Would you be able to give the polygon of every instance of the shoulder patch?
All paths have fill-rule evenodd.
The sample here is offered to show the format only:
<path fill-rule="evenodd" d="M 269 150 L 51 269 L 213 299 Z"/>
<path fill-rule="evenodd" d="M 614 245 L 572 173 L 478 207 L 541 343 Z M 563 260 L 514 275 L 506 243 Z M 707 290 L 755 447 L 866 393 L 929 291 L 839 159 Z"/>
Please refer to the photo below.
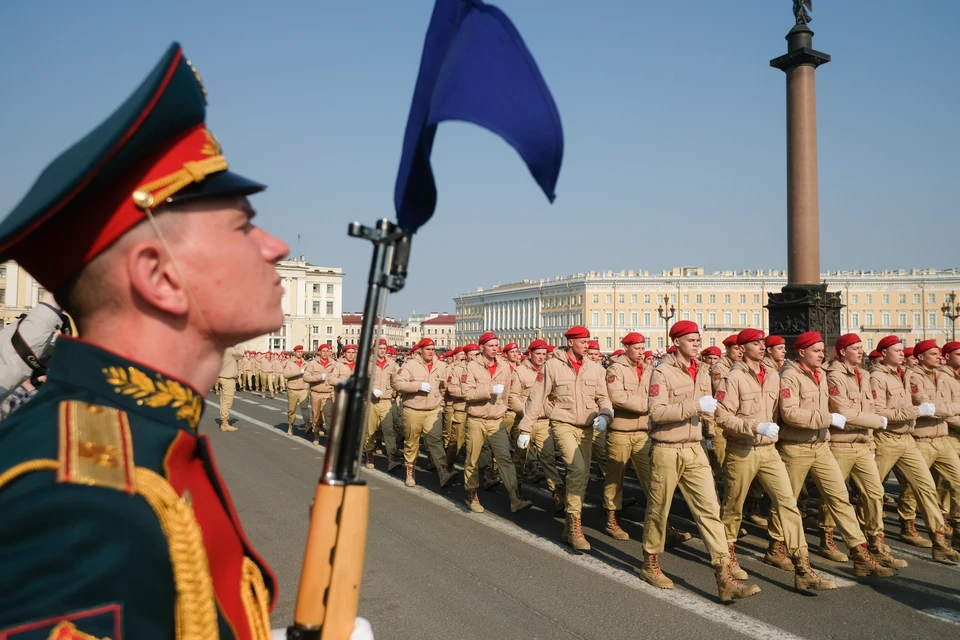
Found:
<path fill-rule="evenodd" d="M 608 375 L 606 379 L 606 380 L 608 384 L 612 383 L 616 381 L 616 376 L 614 375 Z"/>
<path fill-rule="evenodd" d="M 871 390 L 872 396 L 875 401 L 877 398 L 877 394 L 876 390 Z"/>
<path fill-rule="evenodd" d="M 718 381 L 721 380 L 722 377 L 721 373 L 717 372 L 718 373 L 713 374 L 713 379 Z"/>
<path fill-rule="evenodd" d="M 791 398 L 791 392 L 789 388 L 782 388 L 780 392 L 780 395 L 782 399 L 787 399 Z"/>
<path fill-rule="evenodd" d="M 118 603 L 56 616 L 44 620 L 34 621 L 0 630 L 0 638 L 7 640 L 32 640 L 37 639 L 60 640 L 107 640 L 111 638 L 118 640 L 122 637 L 121 608 Z"/>
<path fill-rule="evenodd" d="M 461 374 L 460 381 L 461 383 L 465 383 L 466 382 L 468 377 L 466 373 L 465 372 L 462 376 Z"/>
<path fill-rule="evenodd" d="M 58 482 L 62 482 L 109 487 L 129 493 L 135 493 L 133 448 L 128 418 L 125 412 L 109 407 L 71 400 L 61 402 L 59 408 L 59 467 L 57 475 Z"/>
<path fill-rule="evenodd" d="M 839 396 L 840 392 L 838 385 L 831 385 L 828 390 L 830 395 L 833 396 Z"/>
<path fill-rule="evenodd" d="M 915 394 L 919 392 L 918 386 L 915 384 L 911 384 L 910 388 L 911 392 L 911 393 Z"/>
<path fill-rule="evenodd" d="M 725 398 L 725 391 L 721 390 L 720 390 L 716 392 L 715 398 L 718 402 L 722 402 Z"/>
<path fill-rule="evenodd" d="M 448 383 L 452 382 L 453 376 L 451 375 L 452 376 L 448 376 L 447 381 Z"/>
<path fill-rule="evenodd" d="M 651 384 L 650 387 L 649 392 L 649 396 L 654 397 L 659 396 L 660 386 L 659 384 Z"/>

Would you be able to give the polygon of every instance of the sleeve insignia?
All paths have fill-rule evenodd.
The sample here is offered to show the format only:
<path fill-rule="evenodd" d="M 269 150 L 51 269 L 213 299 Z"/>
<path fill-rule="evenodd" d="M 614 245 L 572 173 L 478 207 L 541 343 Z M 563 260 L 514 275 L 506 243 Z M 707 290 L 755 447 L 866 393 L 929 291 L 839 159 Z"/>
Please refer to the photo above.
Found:
<path fill-rule="evenodd" d="M 721 380 L 722 376 L 721 373 L 718 372 L 713 375 L 713 379 L 718 381 Z"/>
<path fill-rule="evenodd" d="M 544 379 L 544 374 L 543 372 L 539 372 L 537 375 L 536 380 L 538 382 L 542 382 Z"/>
<path fill-rule="evenodd" d="M 787 399 L 791 398 L 791 392 L 789 388 L 785 388 L 781 389 L 780 394 L 782 399 Z"/>
<path fill-rule="evenodd" d="M 118 409 L 71 400 L 61 402 L 59 406 L 59 455 L 58 482 L 62 482 L 109 487 L 129 493 L 135 493 L 133 448 L 129 424 L 126 414 Z"/>
<path fill-rule="evenodd" d="M 725 391 L 721 390 L 720 390 L 716 392 L 715 398 L 718 402 L 722 402 L 725 398 Z"/>
<path fill-rule="evenodd" d="M 448 383 L 452 382 L 453 376 L 451 375 L 452 376 L 448 376 L 447 381 Z"/>
<path fill-rule="evenodd" d="M 467 382 L 467 378 L 468 378 L 467 374 L 463 374 L 460 378 L 460 382 L 463 383 Z"/>
<path fill-rule="evenodd" d="M 877 394 L 876 390 L 871 390 L 872 396 L 875 401 L 877 398 Z"/>
<path fill-rule="evenodd" d="M 831 385 L 828 390 L 830 395 L 833 396 L 838 396 L 840 395 L 840 391 L 838 385 Z"/>
<path fill-rule="evenodd" d="M 920 392 L 917 385 L 915 384 L 911 384 L 910 389 L 912 394 L 916 394 Z"/>
<path fill-rule="evenodd" d="M 4 640 L 32 640 L 36 639 L 59 640 L 107 640 L 111 638 L 118 639 L 122 637 L 121 610 L 119 603 L 61 615 L 43 620 L 31 622 L 0 630 L 0 637 Z"/>
<path fill-rule="evenodd" d="M 614 375 L 608 375 L 606 379 L 607 384 L 611 384 L 616 381 L 616 376 Z"/>
<path fill-rule="evenodd" d="M 650 387 L 649 392 L 649 396 L 654 397 L 658 396 L 660 391 L 660 385 L 658 384 L 651 384 Z"/>

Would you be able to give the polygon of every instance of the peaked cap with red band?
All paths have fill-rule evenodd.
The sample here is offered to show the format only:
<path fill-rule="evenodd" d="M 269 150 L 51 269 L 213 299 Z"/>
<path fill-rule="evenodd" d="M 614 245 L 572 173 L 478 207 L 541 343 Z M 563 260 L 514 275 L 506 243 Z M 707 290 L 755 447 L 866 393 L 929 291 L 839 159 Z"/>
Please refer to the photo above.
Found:
<path fill-rule="evenodd" d="M 0 262 L 15 259 L 48 290 L 57 290 L 71 280 L 82 268 L 145 218 L 147 207 L 158 211 L 165 204 L 219 196 L 245 196 L 261 191 L 265 186 L 230 172 L 218 142 L 206 128 L 206 94 L 198 74 L 185 57 L 179 44 L 174 43 L 139 87 L 107 120 L 63 153 L 46 168 L 14 210 L 0 224 Z"/>

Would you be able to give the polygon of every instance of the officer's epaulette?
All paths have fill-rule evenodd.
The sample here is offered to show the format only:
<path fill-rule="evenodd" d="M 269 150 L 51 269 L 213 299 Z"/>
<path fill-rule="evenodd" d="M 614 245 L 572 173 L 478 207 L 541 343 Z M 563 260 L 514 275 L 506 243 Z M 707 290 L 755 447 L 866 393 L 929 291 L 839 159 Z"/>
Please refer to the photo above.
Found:
<path fill-rule="evenodd" d="M 129 420 L 125 412 L 112 407 L 87 403 L 76 400 L 65 400 L 59 404 L 59 446 L 57 480 L 61 482 L 109 487 L 132 494 L 136 492 L 135 468 Z"/>

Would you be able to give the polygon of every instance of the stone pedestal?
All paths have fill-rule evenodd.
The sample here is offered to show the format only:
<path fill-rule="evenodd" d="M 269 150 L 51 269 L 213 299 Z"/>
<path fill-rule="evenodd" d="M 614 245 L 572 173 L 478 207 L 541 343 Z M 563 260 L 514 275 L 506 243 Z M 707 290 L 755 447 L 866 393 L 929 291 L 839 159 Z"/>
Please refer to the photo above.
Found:
<path fill-rule="evenodd" d="M 840 294 L 833 292 L 828 293 L 826 284 L 786 284 L 780 293 L 768 293 L 769 334 L 785 337 L 789 354 L 793 356 L 792 344 L 798 335 L 807 331 L 819 331 L 829 348 L 833 346 L 840 334 L 841 309 Z"/>

